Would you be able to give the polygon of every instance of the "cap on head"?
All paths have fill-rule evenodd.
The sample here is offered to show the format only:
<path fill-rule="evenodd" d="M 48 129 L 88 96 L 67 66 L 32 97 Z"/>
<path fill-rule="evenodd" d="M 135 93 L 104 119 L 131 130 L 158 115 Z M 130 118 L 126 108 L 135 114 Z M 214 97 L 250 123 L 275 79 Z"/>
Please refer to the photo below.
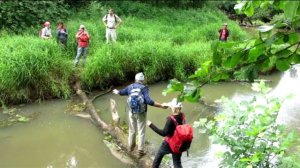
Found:
<path fill-rule="evenodd" d="M 46 26 L 50 25 L 50 22 L 46 21 L 44 24 L 44 26 Z"/>
<path fill-rule="evenodd" d="M 84 25 L 80 25 L 80 29 L 84 29 L 86 27 Z"/>
<path fill-rule="evenodd" d="M 135 76 L 135 80 L 138 81 L 144 81 L 144 74 L 141 72 L 137 73 Z"/>
<path fill-rule="evenodd" d="M 177 98 L 173 98 L 173 100 L 167 104 L 172 108 L 182 108 L 182 103 L 177 101 Z"/>

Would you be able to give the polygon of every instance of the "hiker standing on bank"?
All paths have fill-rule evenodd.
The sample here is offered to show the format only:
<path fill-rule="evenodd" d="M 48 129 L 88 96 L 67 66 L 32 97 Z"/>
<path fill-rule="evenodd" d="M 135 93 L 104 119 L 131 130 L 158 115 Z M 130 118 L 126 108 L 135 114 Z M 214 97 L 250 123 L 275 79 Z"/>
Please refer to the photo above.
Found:
<path fill-rule="evenodd" d="M 44 28 L 40 31 L 40 37 L 43 39 L 48 39 L 52 38 L 52 36 L 50 26 L 50 22 L 46 21 L 44 24 Z"/>
<path fill-rule="evenodd" d="M 136 145 L 136 133 L 138 136 L 138 157 L 141 158 L 145 153 L 144 149 L 145 145 L 145 135 L 146 127 L 147 109 L 147 105 L 149 105 L 162 108 L 166 108 L 169 106 L 164 106 L 152 100 L 149 95 L 149 91 L 148 87 L 143 84 L 144 80 L 144 76 L 142 72 L 135 74 L 135 83 L 132 84 L 121 90 L 114 89 L 112 93 L 124 96 L 128 96 L 128 100 L 127 101 L 130 108 L 129 115 L 129 127 L 128 148 L 129 152 L 133 151 Z"/>
<path fill-rule="evenodd" d="M 108 14 L 104 16 L 102 20 L 106 28 L 106 43 L 109 43 L 111 39 L 114 42 L 116 42 L 117 38 L 117 34 L 116 31 L 117 27 L 121 24 L 122 20 L 115 14 L 113 13 L 113 9 L 109 9 L 108 12 Z"/>
<path fill-rule="evenodd" d="M 176 98 L 174 98 L 169 104 L 168 106 L 171 107 L 172 113 L 172 115 L 168 117 L 166 123 L 164 127 L 164 129 L 160 129 L 155 126 L 151 121 L 147 121 L 147 125 L 155 132 L 165 138 L 160 147 L 156 155 L 152 165 L 153 168 L 158 168 L 165 154 L 170 154 L 171 152 L 173 161 L 174 168 L 182 168 L 181 159 L 182 152 L 187 150 L 189 148 L 193 138 L 193 132 L 192 127 L 188 125 L 184 125 L 183 129 L 179 129 L 184 133 L 184 135 L 179 133 L 181 131 L 177 131 L 177 126 L 185 124 L 185 117 L 184 113 L 181 112 L 182 105 L 179 101 L 178 103 Z"/>
<path fill-rule="evenodd" d="M 219 32 L 219 40 L 225 42 L 226 42 L 229 36 L 229 31 L 227 27 L 227 23 L 224 23 L 223 27 L 224 26 L 221 30 L 220 28 L 218 32 Z"/>
<path fill-rule="evenodd" d="M 60 22 L 58 23 L 57 32 L 57 41 L 65 47 L 66 47 L 67 43 L 67 39 L 68 35 L 67 30 L 64 24 L 62 23 L 64 22 Z"/>
<path fill-rule="evenodd" d="M 74 64 L 76 67 L 78 63 L 80 58 L 81 54 L 83 55 L 83 65 L 85 65 L 86 61 L 87 54 L 88 50 L 89 40 L 90 42 L 90 37 L 84 25 L 80 25 L 79 31 L 77 32 L 76 37 L 78 45 L 76 58 L 75 59 Z"/>

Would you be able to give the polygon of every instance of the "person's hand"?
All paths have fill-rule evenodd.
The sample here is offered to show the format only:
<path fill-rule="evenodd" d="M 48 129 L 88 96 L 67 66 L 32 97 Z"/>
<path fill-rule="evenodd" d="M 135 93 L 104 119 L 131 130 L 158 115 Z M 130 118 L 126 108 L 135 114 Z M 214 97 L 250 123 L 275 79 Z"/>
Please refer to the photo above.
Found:
<path fill-rule="evenodd" d="M 147 120 L 147 126 L 149 126 L 153 123 L 151 121 Z"/>
<path fill-rule="evenodd" d="M 114 94 L 119 94 L 119 90 L 115 89 L 113 91 Z"/>
<path fill-rule="evenodd" d="M 168 103 L 162 103 L 161 105 L 163 109 L 167 109 L 169 107 Z"/>

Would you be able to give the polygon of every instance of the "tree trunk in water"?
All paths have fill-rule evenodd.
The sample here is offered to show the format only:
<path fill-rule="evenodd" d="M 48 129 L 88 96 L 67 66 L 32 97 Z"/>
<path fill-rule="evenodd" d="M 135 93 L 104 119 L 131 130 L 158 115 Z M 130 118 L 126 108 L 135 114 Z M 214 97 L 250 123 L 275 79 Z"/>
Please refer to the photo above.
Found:
<path fill-rule="evenodd" d="M 98 114 L 96 109 L 92 103 L 88 98 L 85 93 L 85 92 L 82 91 L 79 80 L 74 84 L 74 88 L 76 91 L 77 95 L 79 95 L 82 100 L 87 107 L 87 110 L 91 117 L 95 125 L 103 131 L 106 132 L 111 135 L 114 140 L 124 153 L 128 147 L 127 140 L 128 135 L 119 126 L 119 117 L 116 108 L 116 103 L 115 101 L 111 99 L 111 109 L 113 120 L 113 124 L 108 124 L 103 121 Z M 133 160 L 135 166 L 142 167 L 151 167 L 153 159 L 152 160 L 153 156 L 148 144 L 146 155 L 139 159 L 135 154 L 131 153 L 127 153 L 129 157 Z M 123 162 L 125 161 L 120 159 L 125 159 L 116 156 L 110 147 L 109 147 L 113 155 L 118 159 Z"/>

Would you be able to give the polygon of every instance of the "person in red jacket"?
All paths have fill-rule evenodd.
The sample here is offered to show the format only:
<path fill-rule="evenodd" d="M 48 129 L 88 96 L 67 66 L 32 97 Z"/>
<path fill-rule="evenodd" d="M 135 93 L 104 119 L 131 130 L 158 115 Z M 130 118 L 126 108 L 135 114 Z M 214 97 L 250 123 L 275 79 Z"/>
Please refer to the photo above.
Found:
<path fill-rule="evenodd" d="M 219 32 L 219 40 L 222 41 L 226 42 L 229 36 L 229 31 L 227 27 L 227 23 L 224 23 L 223 27 L 224 26 L 221 30 L 220 28 L 218 32 Z"/>
<path fill-rule="evenodd" d="M 172 150 L 169 145 L 167 138 L 168 137 L 172 137 L 175 131 L 176 127 L 175 123 L 174 122 L 171 117 L 171 116 L 169 116 L 165 124 L 164 129 L 160 129 L 155 126 L 151 121 L 147 121 L 147 125 L 155 132 L 160 135 L 164 137 L 166 137 L 162 143 L 156 155 L 152 165 L 153 168 L 158 168 L 165 154 L 170 154 L 171 152 L 173 161 L 174 168 L 182 168 L 181 159 L 181 153 L 177 154 L 172 152 Z M 175 98 L 171 101 L 173 102 L 168 103 L 168 106 L 171 107 L 172 113 L 172 117 L 176 119 L 177 124 L 180 125 L 184 124 L 185 120 L 184 114 L 181 111 L 182 105 L 179 101 L 178 103 L 176 98 Z"/>
<path fill-rule="evenodd" d="M 77 32 L 76 37 L 78 44 L 77 53 L 74 63 L 75 66 L 77 66 L 81 53 L 83 56 L 83 65 L 85 65 L 87 53 L 88 51 L 88 47 L 90 39 L 90 37 L 87 31 L 86 30 L 84 25 L 80 25 L 79 31 Z"/>

